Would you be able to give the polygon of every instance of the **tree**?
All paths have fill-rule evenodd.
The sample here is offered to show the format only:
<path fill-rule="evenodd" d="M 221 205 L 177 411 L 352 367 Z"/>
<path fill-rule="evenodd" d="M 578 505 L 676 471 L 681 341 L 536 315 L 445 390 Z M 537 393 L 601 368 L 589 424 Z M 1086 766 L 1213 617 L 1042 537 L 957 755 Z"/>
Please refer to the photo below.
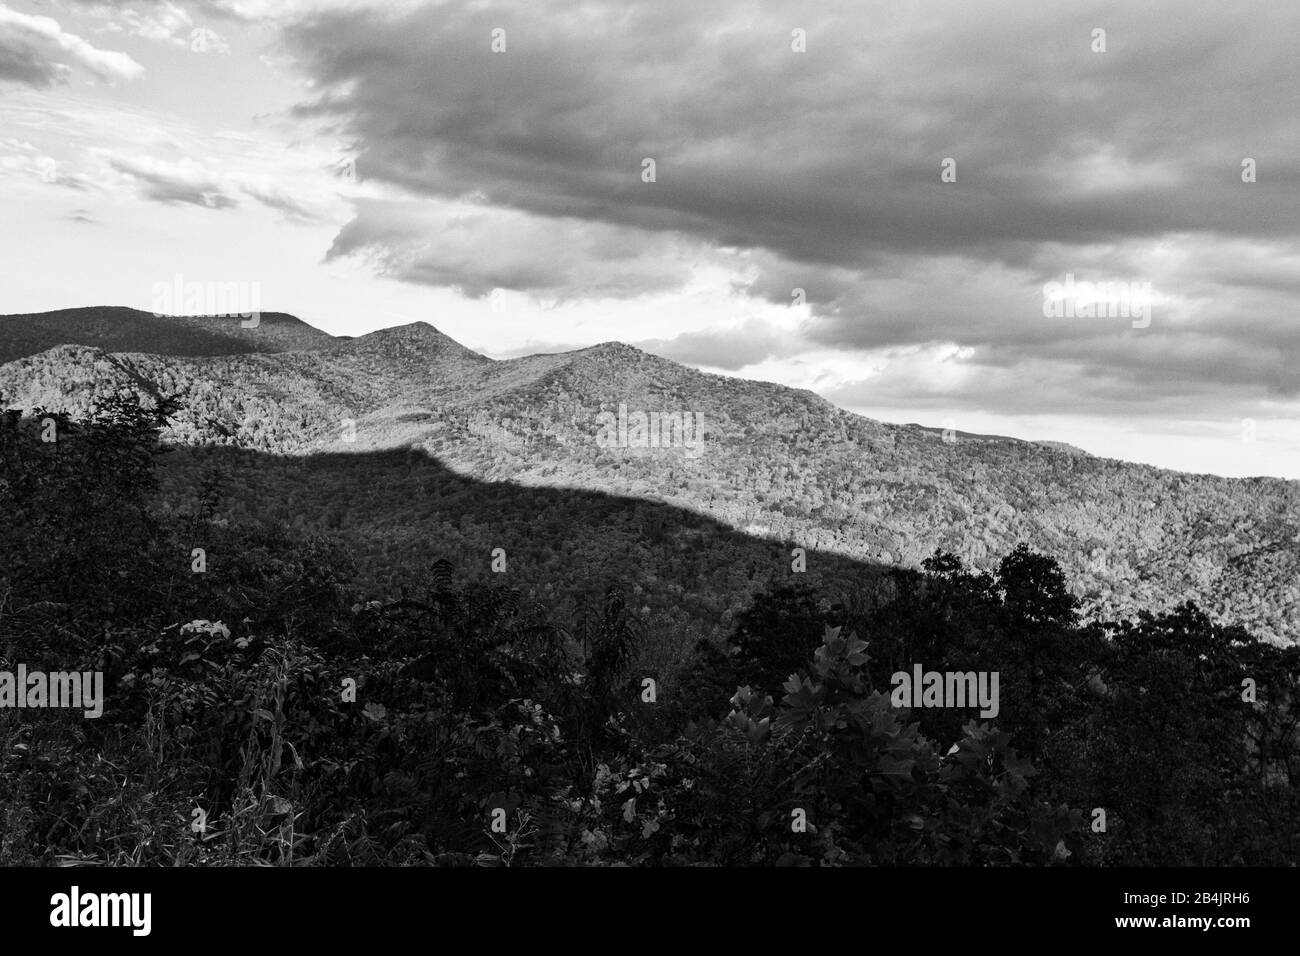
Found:
<path fill-rule="evenodd" d="M 1074 623 L 1079 602 L 1069 593 L 1064 574 L 1059 565 L 1049 557 L 1032 552 L 1027 544 L 1021 542 L 1000 562 L 997 574 L 998 582 L 1004 593 L 1006 606 L 1024 620 L 1031 623 Z"/>

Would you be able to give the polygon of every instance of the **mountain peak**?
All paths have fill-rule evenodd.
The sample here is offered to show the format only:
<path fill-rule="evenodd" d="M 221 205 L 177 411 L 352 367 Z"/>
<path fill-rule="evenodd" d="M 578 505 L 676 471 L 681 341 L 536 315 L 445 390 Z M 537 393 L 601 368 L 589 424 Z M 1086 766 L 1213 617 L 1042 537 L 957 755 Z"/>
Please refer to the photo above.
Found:
<path fill-rule="evenodd" d="M 670 361 L 631 345 L 615 340 L 610 340 L 586 348 L 574 350 L 571 354 L 626 360 L 631 359 L 639 361 L 651 360 L 664 361 Z"/>
<path fill-rule="evenodd" d="M 478 363 L 490 363 L 492 360 L 464 346 L 426 321 L 417 321 L 406 324 L 382 328 L 352 339 L 340 340 L 335 347 L 353 354 L 399 356 L 422 359 L 450 359 Z"/>
<path fill-rule="evenodd" d="M 424 320 L 417 320 L 407 323 L 384 327 L 370 334 L 391 333 L 428 334 L 439 336 L 444 336 L 435 326 Z"/>

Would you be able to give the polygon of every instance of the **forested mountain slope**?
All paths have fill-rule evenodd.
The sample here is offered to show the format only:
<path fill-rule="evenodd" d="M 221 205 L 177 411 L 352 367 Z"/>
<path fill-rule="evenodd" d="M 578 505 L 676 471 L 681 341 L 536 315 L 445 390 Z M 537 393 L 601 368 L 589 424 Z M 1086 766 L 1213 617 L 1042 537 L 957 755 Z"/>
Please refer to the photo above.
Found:
<path fill-rule="evenodd" d="M 244 328 L 245 319 L 235 316 L 158 316 L 138 310 L 119 307 L 90 307 L 41 313 L 0 315 L 0 362 L 6 362 L 65 344 L 93 346 L 112 352 L 145 352 L 168 355 L 205 356 L 259 352 L 276 352 L 321 346 L 333 340 L 331 336 L 285 313 L 261 312 L 256 327 Z"/>
<path fill-rule="evenodd" d="M 870 562 L 913 566 L 940 547 L 981 569 L 1022 541 L 1059 559 L 1089 611 L 1107 617 L 1167 609 L 1191 598 L 1212 614 L 1246 625 L 1267 638 L 1292 641 L 1300 634 L 1300 490 L 1296 482 L 1183 474 L 1008 438 L 959 434 L 950 442 L 933 429 L 879 423 L 837 408 L 810 392 L 697 372 L 618 342 L 572 352 L 496 362 L 466 349 L 425 323 L 417 323 L 347 340 L 320 335 L 314 348 L 245 352 L 230 340 L 230 354 L 204 356 L 108 351 L 90 344 L 62 345 L 0 366 L 0 396 L 8 406 L 84 412 L 98 396 L 120 389 L 183 395 L 185 404 L 167 438 L 182 445 L 218 444 L 291 455 L 418 448 L 464 477 L 523 485 L 578 488 L 658 501 L 699 513 L 748 534 L 808 548 L 811 568 L 828 552 Z M 315 482 L 295 506 L 303 517 L 376 542 L 394 529 L 397 538 L 428 542 L 465 514 L 429 512 L 412 488 L 350 487 L 353 476 Z M 601 447 L 601 413 L 617 413 L 621 404 L 630 412 L 695 414 L 704 427 L 702 447 Z M 276 508 L 273 486 L 243 501 L 248 508 Z M 773 554 L 789 572 L 788 547 Z"/>

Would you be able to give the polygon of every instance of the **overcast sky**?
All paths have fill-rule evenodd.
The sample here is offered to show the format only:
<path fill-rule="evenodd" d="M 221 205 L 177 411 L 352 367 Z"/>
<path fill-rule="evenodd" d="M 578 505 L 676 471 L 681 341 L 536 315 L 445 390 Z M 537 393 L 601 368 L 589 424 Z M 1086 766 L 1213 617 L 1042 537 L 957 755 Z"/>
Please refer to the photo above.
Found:
<path fill-rule="evenodd" d="M 421 320 L 496 358 L 621 340 L 705 370 L 811 388 L 838 404 L 878 419 L 1069 442 L 1099 454 L 1193 471 L 1300 478 L 1300 70 L 1294 64 L 1300 5 L 1280 0 L 1099 2 L 592 0 L 438 3 L 253 0 L 99 2 L 0 0 L 0 313 L 111 303 L 150 309 L 155 282 L 257 282 L 262 309 L 286 311 L 339 335 Z M 1150 318 L 1044 316 L 1044 286 L 1067 278 L 1140 288 Z"/>

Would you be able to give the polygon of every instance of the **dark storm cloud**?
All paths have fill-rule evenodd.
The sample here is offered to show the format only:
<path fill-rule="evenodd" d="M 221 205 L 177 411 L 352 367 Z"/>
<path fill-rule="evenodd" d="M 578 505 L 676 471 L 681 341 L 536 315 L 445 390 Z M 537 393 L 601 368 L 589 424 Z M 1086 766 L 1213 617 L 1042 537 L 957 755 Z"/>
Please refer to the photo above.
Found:
<path fill-rule="evenodd" d="M 910 11 L 895 4 L 833 3 L 809 7 L 608 2 L 560 13 L 546 6 L 483 4 L 467 9 L 441 5 L 386 17 L 373 11 L 322 14 L 291 27 L 288 38 L 323 90 L 303 111 L 343 117 L 360 142 L 368 175 L 433 196 L 452 197 L 480 191 L 490 203 L 657 229 L 685 229 L 714 242 L 768 248 L 794 260 L 863 266 L 876 251 L 960 252 L 1022 261 L 1034 243 L 1111 241 L 1184 230 L 1279 236 L 1295 231 L 1296 212 L 1277 203 L 1300 142 L 1300 124 L 1286 105 L 1300 88 L 1282 27 L 1300 16 L 1259 3 L 1228 9 L 1205 3 L 1189 18 L 1184 3 L 1147 4 L 1138 13 L 1112 3 L 1035 13 L 1022 4 L 986 5 L 976 17 L 965 4 L 940 4 Z M 1241 189 L 1238 162 L 1254 154 L 1268 172 L 1254 191 Z M 648 155 L 660 164 L 657 184 L 641 183 L 638 163 Z M 1109 52 L 1091 53 L 1089 29 L 1107 25 Z M 1263 89 L 1238 86 L 1241 69 L 1273 78 Z M 808 53 L 790 52 L 791 27 L 808 30 Z M 940 162 L 957 159 L 958 184 L 940 184 Z M 490 30 L 506 29 L 506 53 L 489 52 Z"/>
<path fill-rule="evenodd" d="M 334 121 L 355 140 L 362 175 L 433 203 L 473 201 L 489 216 L 515 215 L 516 229 L 447 229 L 394 206 L 362 205 L 330 255 L 367 251 L 398 278 L 482 294 L 496 286 L 551 295 L 632 295 L 684 285 L 689 263 L 740 255 L 756 269 L 740 290 L 782 304 L 803 287 L 812 310 L 803 343 L 814 348 L 875 349 L 949 342 L 971 349 L 960 361 L 977 374 L 1034 364 L 1078 373 L 1072 387 L 1105 402 L 1098 375 L 1140 395 L 1158 377 L 1202 390 L 1246 386 L 1281 396 L 1297 392 L 1293 240 L 1300 225 L 1300 115 L 1295 112 L 1300 76 L 1291 63 L 1300 7 L 1266 2 L 1045 3 L 998 2 L 765 4 L 599 0 L 563 8 L 491 1 L 474 5 L 317 13 L 287 27 L 287 43 L 319 91 L 298 112 Z M 1043 285 L 1071 273 L 1092 281 L 1150 282 L 1159 297 L 1151 328 L 1042 317 Z M 753 330 L 738 347 L 725 331 L 704 330 L 661 343 L 666 353 L 728 368 L 781 353 L 785 340 Z M 641 182 L 642 158 L 656 159 L 657 183 Z M 490 52 L 492 29 L 505 29 L 506 53 Z M 807 53 L 790 51 L 794 28 L 806 30 Z M 1258 183 L 1241 182 L 1246 157 L 1258 163 Z M 957 182 L 940 182 L 941 162 L 955 159 Z M 1106 29 L 1106 53 L 1090 49 L 1097 27 Z"/>

